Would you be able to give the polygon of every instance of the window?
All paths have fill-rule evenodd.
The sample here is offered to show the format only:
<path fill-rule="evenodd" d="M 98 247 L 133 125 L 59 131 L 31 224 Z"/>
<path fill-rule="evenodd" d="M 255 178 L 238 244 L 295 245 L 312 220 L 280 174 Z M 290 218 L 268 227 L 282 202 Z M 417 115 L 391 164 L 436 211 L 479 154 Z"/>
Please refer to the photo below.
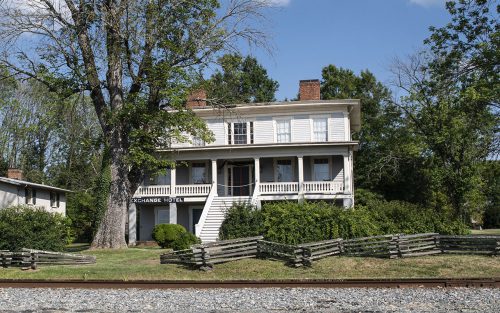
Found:
<path fill-rule="evenodd" d="M 246 144 L 247 142 L 247 124 L 245 123 L 235 123 L 233 124 L 234 136 L 234 144 Z"/>
<path fill-rule="evenodd" d="M 159 208 L 157 209 L 156 224 L 168 224 L 169 222 L 169 209 Z"/>
<path fill-rule="evenodd" d="M 25 188 L 25 204 L 32 205 L 36 205 L 36 189 L 29 188 Z"/>
<path fill-rule="evenodd" d="M 276 139 L 278 143 L 286 143 L 291 142 L 291 121 L 289 120 L 284 119 L 280 120 L 276 120 Z"/>
<path fill-rule="evenodd" d="M 191 173 L 192 183 L 195 184 L 204 184 L 206 181 L 207 172 L 206 169 L 206 164 L 204 163 L 192 163 Z"/>
<path fill-rule="evenodd" d="M 328 181 L 331 179 L 330 175 L 329 162 L 328 158 L 323 158 L 319 159 L 314 159 L 313 164 L 313 180 L 316 181 Z"/>
<path fill-rule="evenodd" d="M 313 121 L 313 141 L 320 142 L 326 142 L 328 138 L 327 118 L 314 118 Z"/>
<path fill-rule="evenodd" d="M 50 192 L 50 204 L 52 208 L 59 208 L 60 206 L 60 197 L 58 193 L 56 192 Z"/>
<path fill-rule="evenodd" d="M 288 159 L 281 159 L 283 160 L 278 160 L 276 161 L 277 181 L 280 182 L 289 182 L 293 181 L 292 161 Z"/>
<path fill-rule="evenodd" d="M 249 143 L 254 144 L 254 127 L 253 122 L 240 122 L 236 123 L 227 123 L 228 131 L 228 136 L 227 141 L 229 145 L 234 144 L 245 144 Z"/>

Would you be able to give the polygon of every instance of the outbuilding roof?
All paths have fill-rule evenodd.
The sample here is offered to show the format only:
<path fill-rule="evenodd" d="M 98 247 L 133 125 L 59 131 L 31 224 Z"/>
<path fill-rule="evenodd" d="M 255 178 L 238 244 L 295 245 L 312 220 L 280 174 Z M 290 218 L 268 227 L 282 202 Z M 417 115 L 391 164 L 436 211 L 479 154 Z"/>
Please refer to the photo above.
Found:
<path fill-rule="evenodd" d="M 0 182 L 1 182 L 13 185 L 25 187 L 34 187 L 42 189 L 65 192 L 72 192 L 72 191 L 65 189 L 60 188 L 47 185 L 34 183 L 26 181 L 14 179 L 12 179 L 4 177 L 0 177 Z"/>

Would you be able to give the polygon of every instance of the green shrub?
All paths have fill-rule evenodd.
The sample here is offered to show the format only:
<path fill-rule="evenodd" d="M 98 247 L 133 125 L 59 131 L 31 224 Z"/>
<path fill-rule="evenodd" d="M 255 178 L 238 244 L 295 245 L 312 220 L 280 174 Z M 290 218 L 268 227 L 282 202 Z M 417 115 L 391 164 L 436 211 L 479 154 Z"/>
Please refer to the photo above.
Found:
<path fill-rule="evenodd" d="M 24 206 L 18 206 L 2 209 L 0 209 L 0 250 L 19 250 L 23 248 L 57 251 L 62 251 L 66 245 L 70 243 L 72 239 L 70 227 L 71 223 L 70 219 L 58 214 L 51 213 L 41 209 L 36 209 Z"/>
<path fill-rule="evenodd" d="M 235 204 L 226 212 L 225 219 L 222 224 L 219 233 L 219 238 L 222 240 L 238 238 L 258 236 L 263 234 L 263 223 L 262 212 L 249 204 L 242 203 L 238 204 Z"/>
<path fill-rule="evenodd" d="M 180 235 L 177 239 L 172 242 L 171 247 L 174 250 L 182 250 L 189 249 L 192 245 L 201 243 L 201 240 L 193 234 L 189 232 L 185 232 Z"/>
<path fill-rule="evenodd" d="M 181 225 L 177 224 L 157 224 L 153 229 L 152 238 L 163 248 L 172 248 L 173 242 L 179 239 L 181 235 L 187 232 L 185 228 Z"/>

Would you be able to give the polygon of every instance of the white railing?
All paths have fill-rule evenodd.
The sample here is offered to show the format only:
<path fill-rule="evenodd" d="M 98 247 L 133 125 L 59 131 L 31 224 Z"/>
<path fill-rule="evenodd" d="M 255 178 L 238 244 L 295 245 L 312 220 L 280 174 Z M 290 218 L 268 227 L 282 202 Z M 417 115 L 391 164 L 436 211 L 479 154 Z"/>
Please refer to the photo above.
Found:
<path fill-rule="evenodd" d="M 140 186 L 137 190 L 135 195 L 136 197 L 141 196 L 167 196 L 171 194 L 171 189 L 169 185 L 157 185 L 153 186 Z"/>
<path fill-rule="evenodd" d="M 210 193 L 211 185 L 212 184 L 193 184 L 191 185 L 176 185 L 175 188 L 175 194 L 178 196 L 193 196 L 202 195 L 206 196 Z"/>
<path fill-rule="evenodd" d="M 314 181 L 310 182 L 304 182 L 303 185 L 303 189 L 304 193 L 339 193 L 343 192 L 343 183 L 340 183 L 328 181 Z"/>
<path fill-rule="evenodd" d="M 196 237 L 200 237 L 202 231 L 211 206 L 213 201 L 217 194 L 217 184 L 213 183 L 215 184 L 212 184 L 211 189 L 204 206 L 202 213 L 199 220 L 197 224 L 195 224 L 195 229 L 194 229 Z"/>
<path fill-rule="evenodd" d="M 298 182 L 267 182 L 265 183 L 261 183 L 259 184 L 259 188 L 260 194 L 275 194 L 294 193 L 298 193 Z"/>

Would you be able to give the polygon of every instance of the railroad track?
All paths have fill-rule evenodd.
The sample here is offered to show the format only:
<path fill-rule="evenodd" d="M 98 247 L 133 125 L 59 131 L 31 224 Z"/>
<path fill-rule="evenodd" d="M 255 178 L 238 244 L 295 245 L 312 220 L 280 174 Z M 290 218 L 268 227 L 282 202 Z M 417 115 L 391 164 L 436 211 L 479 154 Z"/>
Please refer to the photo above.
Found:
<path fill-rule="evenodd" d="M 96 281 L 70 280 L 47 281 L 39 280 L 0 280 L 0 288 L 72 288 L 95 289 L 126 289 L 130 288 L 145 289 L 169 289 L 192 288 L 202 289 L 213 288 L 327 288 L 440 288 L 458 287 L 481 288 L 500 288 L 500 277 L 496 278 L 467 278 L 463 279 L 449 278 L 388 279 L 356 279 L 334 280 L 268 280 L 260 281 L 242 280 L 220 281 L 184 281 L 180 280 L 172 281 L 106 281 L 102 280 Z"/>

